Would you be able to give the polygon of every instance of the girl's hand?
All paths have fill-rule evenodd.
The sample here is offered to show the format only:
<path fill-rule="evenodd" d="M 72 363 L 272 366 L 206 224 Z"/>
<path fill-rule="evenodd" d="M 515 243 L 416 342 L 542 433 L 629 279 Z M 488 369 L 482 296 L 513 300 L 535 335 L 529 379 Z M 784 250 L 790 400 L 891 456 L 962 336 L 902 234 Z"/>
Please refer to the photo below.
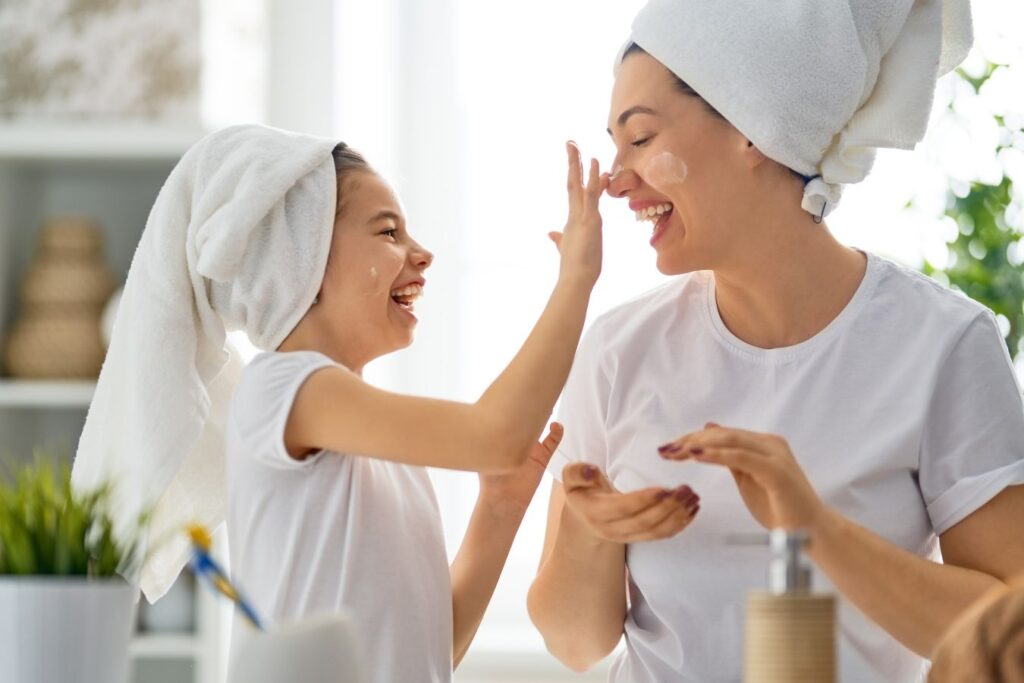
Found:
<path fill-rule="evenodd" d="M 813 532 L 826 509 L 790 450 L 788 443 L 780 436 L 723 427 L 713 423 L 707 423 L 704 429 L 684 436 L 659 448 L 662 457 L 672 460 L 692 460 L 702 463 L 727 467 L 733 476 L 747 508 L 759 523 L 766 528 L 805 529 Z"/>
<path fill-rule="evenodd" d="M 506 473 L 480 475 L 480 498 L 491 509 L 500 513 L 522 516 L 525 512 L 534 495 L 549 462 L 560 442 L 564 433 L 562 425 L 557 422 L 553 422 L 545 439 L 535 445 L 525 463 L 517 469 Z"/>
<path fill-rule="evenodd" d="M 561 256 L 560 277 L 579 279 L 591 286 L 595 283 L 600 274 L 602 263 L 602 220 L 599 210 L 599 200 L 608 182 L 607 176 L 600 174 L 598 161 L 591 159 L 587 184 L 583 185 L 583 169 L 579 150 L 573 142 L 566 144 L 568 156 L 568 176 L 567 187 L 569 202 L 569 216 L 564 232 L 550 232 L 549 236 L 558 248 Z"/>
<path fill-rule="evenodd" d="M 628 493 L 618 492 L 598 468 L 584 463 L 573 463 L 563 469 L 563 483 L 567 510 L 574 514 L 593 535 L 604 540 L 625 544 L 666 538 L 676 535 L 692 522 L 699 509 L 699 497 L 690 487 L 685 485 L 675 489 L 650 488 Z"/>

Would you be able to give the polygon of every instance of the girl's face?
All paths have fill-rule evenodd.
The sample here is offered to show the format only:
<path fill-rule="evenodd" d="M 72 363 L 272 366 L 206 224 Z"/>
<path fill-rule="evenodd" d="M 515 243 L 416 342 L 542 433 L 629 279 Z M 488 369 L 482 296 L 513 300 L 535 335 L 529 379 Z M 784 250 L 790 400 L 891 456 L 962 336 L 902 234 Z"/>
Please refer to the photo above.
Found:
<path fill-rule="evenodd" d="M 662 273 L 671 274 L 714 268 L 720 264 L 731 244 L 743 236 L 731 233 L 738 221 L 722 219 L 743 202 L 743 186 L 755 155 L 741 134 L 727 122 L 711 113 L 702 101 L 678 90 L 671 72 L 655 59 L 644 53 L 633 53 L 623 61 L 612 92 L 609 130 L 617 151 L 608 191 L 612 196 L 626 198 L 641 224 L 649 227 L 651 243 L 657 253 L 657 267 Z M 649 183 L 649 163 L 657 157 L 661 163 L 670 160 L 676 166 L 667 170 L 675 176 L 671 199 Z M 648 217 L 651 206 L 662 212 Z"/>
<path fill-rule="evenodd" d="M 339 187 L 340 197 L 329 258 L 318 302 L 310 312 L 318 316 L 331 342 L 351 364 L 360 366 L 372 359 L 407 346 L 412 342 L 417 319 L 414 313 L 414 302 L 421 296 L 425 283 L 424 272 L 432 263 L 433 255 L 413 240 L 408 232 L 401 204 L 391 187 L 373 171 L 347 172 Z"/>

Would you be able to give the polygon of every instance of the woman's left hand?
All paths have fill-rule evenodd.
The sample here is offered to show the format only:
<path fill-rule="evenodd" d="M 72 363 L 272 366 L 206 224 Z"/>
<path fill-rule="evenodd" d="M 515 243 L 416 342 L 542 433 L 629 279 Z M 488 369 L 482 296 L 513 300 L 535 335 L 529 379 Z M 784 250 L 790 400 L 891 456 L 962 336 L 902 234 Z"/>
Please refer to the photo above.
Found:
<path fill-rule="evenodd" d="M 496 512 L 522 516 L 532 499 L 547 467 L 548 463 L 561 441 L 564 431 L 561 423 L 553 422 L 546 437 L 532 448 L 529 456 L 523 465 L 510 472 L 499 474 L 480 474 L 480 501 Z"/>
<path fill-rule="evenodd" d="M 704 429 L 684 436 L 659 448 L 662 457 L 671 460 L 689 460 L 728 468 L 735 480 L 742 498 L 755 519 L 765 528 L 802 529 L 812 531 L 822 517 L 825 507 L 794 457 L 786 440 L 779 436 L 724 427 L 713 423 L 707 423 Z"/>

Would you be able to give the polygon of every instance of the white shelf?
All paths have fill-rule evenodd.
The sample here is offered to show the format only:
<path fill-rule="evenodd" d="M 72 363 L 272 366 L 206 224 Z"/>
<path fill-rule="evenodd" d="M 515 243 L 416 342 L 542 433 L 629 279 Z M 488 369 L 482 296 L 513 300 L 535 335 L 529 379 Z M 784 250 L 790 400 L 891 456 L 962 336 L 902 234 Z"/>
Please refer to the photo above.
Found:
<path fill-rule="evenodd" d="M 16 380 L 0 380 L 0 407 L 11 408 L 88 408 L 95 389 L 95 381 L 38 381 Z"/>
<path fill-rule="evenodd" d="M 200 643 L 197 636 L 191 633 L 169 633 L 165 634 L 146 633 L 136 635 L 133 639 L 130 646 L 130 653 L 133 659 L 192 659 L 200 656 Z"/>
<path fill-rule="evenodd" d="M 21 123 L 0 125 L 0 160 L 33 161 L 135 161 L 158 160 L 175 161 L 193 144 L 205 134 L 199 126 L 158 124 L 142 122 L 124 122 L 97 124 L 37 124 Z"/>

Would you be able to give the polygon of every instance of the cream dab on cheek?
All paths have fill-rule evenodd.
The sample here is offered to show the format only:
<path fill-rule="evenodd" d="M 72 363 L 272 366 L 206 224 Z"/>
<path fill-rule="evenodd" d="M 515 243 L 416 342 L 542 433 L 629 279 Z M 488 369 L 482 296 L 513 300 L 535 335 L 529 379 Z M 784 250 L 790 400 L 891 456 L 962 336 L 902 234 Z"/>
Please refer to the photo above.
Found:
<path fill-rule="evenodd" d="M 664 151 L 651 158 L 644 170 L 643 176 L 647 183 L 653 187 L 662 191 L 685 182 L 688 174 L 688 167 L 684 160 L 668 151 Z"/>

